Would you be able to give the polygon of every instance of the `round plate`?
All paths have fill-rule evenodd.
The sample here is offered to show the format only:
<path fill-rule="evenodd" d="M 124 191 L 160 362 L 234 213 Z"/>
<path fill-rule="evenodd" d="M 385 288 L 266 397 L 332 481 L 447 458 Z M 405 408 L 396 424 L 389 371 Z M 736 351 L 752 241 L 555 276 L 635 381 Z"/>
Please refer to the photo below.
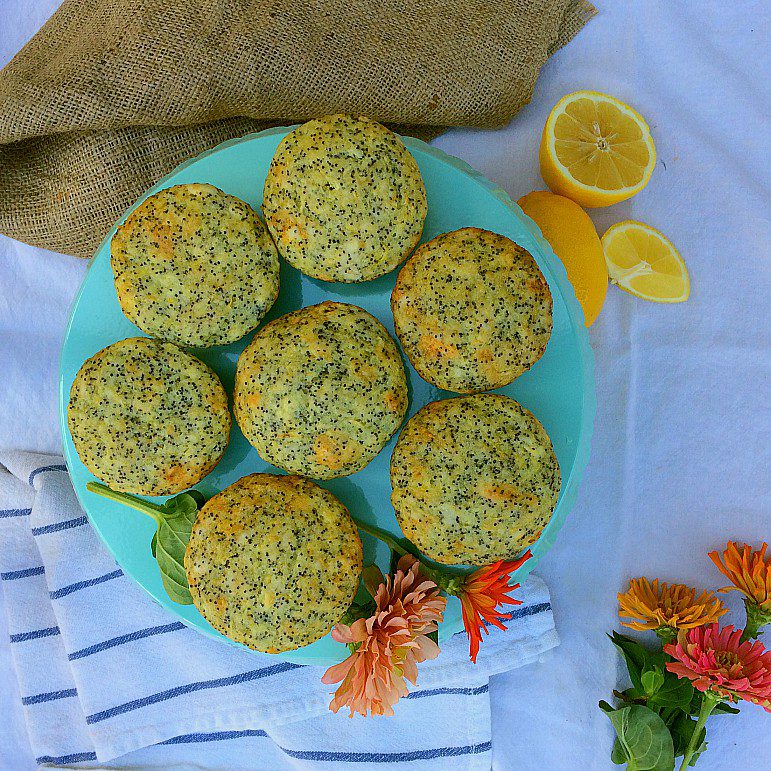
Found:
<path fill-rule="evenodd" d="M 468 225 L 491 230 L 511 238 L 534 256 L 549 284 L 553 299 L 553 333 L 543 358 L 529 371 L 499 392 L 512 396 L 536 415 L 551 437 L 562 472 L 563 484 L 556 511 L 532 550 L 533 556 L 514 576 L 521 581 L 549 549 L 572 506 L 588 456 L 595 407 L 593 359 L 581 310 L 563 267 L 532 222 L 505 194 L 462 162 L 418 140 L 402 138 L 420 166 L 427 192 L 428 212 L 422 240 Z M 144 335 L 122 314 L 113 284 L 109 248 L 114 226 L 96 253 L 74 304 L 62 351 L 60 377 L 60 417 L 65 457 L 76 493 L 90 521 L 122 569 L 173 615 L 205 634 L 226 640 L 203 619 L 194 606 L 175 605 L 166 595 L 150 547 L 155 523 L 144 515 L 86 491 L 86 483 L 95 479 L 78 458 L 67 425 L 67 407 L 71 385 L 82 363 L 105 346 L 127 337 Z M 150 190 L 131 210 L 149 195 L 169 186 L 184 183 L 209 183 L 248 202 L 256 211 L 261 209 L 264 179 L 278 143 L 291 129 L 283 126 L 229 141 L 180 166 Z M 393 335 L 393 322 L 389 302 L 397 271 L 363 284 L 336 284 L 309 279 L 282 261 L 280 295 L 265 321 L 301 307 L 330 299 L 357 304 L 376 316 Z M 323 482 L 356 516 L 400 533 L 390 501 L 389 463 L 396 436 L 366 468 L 352 476 Z M 209 496 L 251 472 L 276 472 L 247 442 L 234 422 L 229 446 L 221 463 L 197 487 Z M 251 338 L 251 333 L 236 344 L 192 351 L 217 372 L 231 394 L 237 358 Z M 328 636 L 308 646 L 276 657 L 292 662 L 325 665 L 341 660 L 348 651 Z M 406 362 L 410 396 L 409 417 L 430 401 L 451 395 L 424 382 Z M 463 629 L 458 600 L 451 597 L 440 632 L 440 640 Z M 373 556 L 387 570 L 388 551 L 365 536 L 365 561 Z"/>

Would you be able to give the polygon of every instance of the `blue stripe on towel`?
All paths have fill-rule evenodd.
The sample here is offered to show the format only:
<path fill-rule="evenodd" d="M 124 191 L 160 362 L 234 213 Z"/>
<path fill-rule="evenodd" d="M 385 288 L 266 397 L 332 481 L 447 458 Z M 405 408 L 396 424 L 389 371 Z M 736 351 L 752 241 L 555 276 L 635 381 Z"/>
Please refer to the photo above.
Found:
<path fill-rule="evenodd" d="M 480 754 L 491 750 L 491 741 L 472 745 L 438 748 L 423 750 L 387 753 L 351 752 L 302 751 L 279 748 L 286 754 L 293 758 L 304 760 L 334 762 L 363 763 L 383 763 L 406 762 L 472 754 Z"/>
<path fill-rule="evenodd" d="M 300 665 L 285 662 L 257 670 L 253 670 L 234 676 L 196 682 L 181 686 L 125 703 L 87 716 L 86 721 L 89 724 L 97 723 L 115 716 L 170 699 L 192 692 L 222 687 L 255 680 L 270 676 L 302 667 Z"/>
<path fill-rule="evenodd" d="M 59 471 L 66 472 L 67 470 L 66 466 L 62 464 L 58 464 L 54 465 L 48 465 L 40 467 L 32 471 L 28 479 L 28 483 L 31 487 L 35 478 L 38 474 L 43 473 L 49 471 Z"/>
<path fill-rule="evenodd" d="M 77 696 L 77 690 L 73 688 L 59 691 L 43 693 L 31 696 L 22 697 L 22 705 L 31 705 L 60 699 L 73 697 Z"/>
<path fill-rule="evenodd" d="M 32 532 L 33 536 L 37 536 L 82 526 L 87 524 L 88 521 L 86 515 L 78 518 L 39 527 L 33 527 Z"/>
<path fill-rule="evenodd" d="M 207 733 L 194 733 L 177 736 L 159 743 L 162 745 L 169 745 L 189 743 L 198 743 L 227 740 L 248 737 L 267 737 L 268 735 L 264 730 L 256 729 L 240 730 L 222 731 Z"/>
<path fill-rule="evenodd" d="M 174 622 L 169 624 L 147 628 L 113 638 L 87 647 L 69 654 L 67 659 L 72 660 L 83 658 L 98 652 L 124 644 L 132 641 L 141 639 L 155 635 L 185 629 L 184 624 L 180 622 Z"/>
<path fill-rule="evenodd" d="M 478 695 L 488 692 L 488 685 L 486 684 L 476 687 L 447 687 L 428 690 L 417 690 L 410 693 L 406 698 L 415 699 L 423 697 L 438 695 Z"/>
<path fill-rule="evenodd" d="M 58 626 L 45 628 L 22 633 L 12 634 L 10 636 L 10 643 L 17 643 L 40 638 L 59 635 L 60 634 L 60 630 Z"/>
<path fill-rule="evenodd" d="M 25 508 L 23 509 L 10 509 L 0 510 L 0 518 L 4 518 L 25 516 L 29 516 L 31 513 L 31 508 Z"/>
<path fill-rule="evenodd" d="M 510 621 L 515 619 L 537 614 L 538 613 L 551 610 L 551 606 L 549 602 L 544 603 L 540 603 L 530 606 L 526 606 L 510 611 Z"/>
<path fill-rule="evenodd" d="M 95 752 L 84 752 L 74 754 L 59 756 L 54 756 L 48 755 L 35 758 L 38 765 L 46 764 L 63 765 L 73 763 L 98 760 Z"/>
<path fill-rule="evenodd" d="M 119 569 L 107 574 L 95 578 L 81 581 L 61 588 L 48 593 L 51 599 L 58 599 L 81 589 L 102 583 L 107 581 L 124 575 L 122 570 Z"/>
<path fill-rule="evenodd" d="M 3 580 L 14 580 L 37 575 L 42 575 L 45 571 L 44 566 L 37 566 L 35 567 L 19 570 L 0 573 L 0 577 Z"/>

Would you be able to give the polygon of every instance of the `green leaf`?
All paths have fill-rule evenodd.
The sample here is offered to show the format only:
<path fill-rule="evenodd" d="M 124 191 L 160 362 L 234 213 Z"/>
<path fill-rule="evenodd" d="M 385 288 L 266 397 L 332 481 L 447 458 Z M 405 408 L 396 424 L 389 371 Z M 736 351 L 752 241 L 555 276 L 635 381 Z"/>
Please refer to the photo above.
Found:
<path fill-rule="evenodd" d="M 641 680 L 642 671 L 651 659 L 651 655 L 639 642 L 613 631 L 609 637 L 624 658 L 626 663 L 630 678 L 634 687 L 641 692 L 645 692 Z"/>
<path fill-rule="evenodd" d="M 665 670 L 663 673 L 663 684 L 649 697 L 649 706 L 661 708 L 678 708 L 688 712 L 694 693 L 694 689 L 690 681 L 684 678 L 680 678 L 675 674 Z"/>
<path fill-rule="evenodd" d="M 164 587 L 171 600 L 179 604 L 192 604 L 184 563 L 184 556 L 194 522 L 201 504 L 205 500 L 199 492 L 192 490 L 178 495 L 159 505 L 130 494 L 115 491 L 99 483 L 89 482 L 86 489 L 109 499 L 131 507 L 153 518 L 158 526 L 150 545 L 151 551 L 157 562 Z"/>
<path fill-rule="evenodd" d="M 739 714 L 740 710 L 732 706 L 726 702 L 719 702 L 715 707 L 712 713 L 713 715 L 722 714 Z"/>
<path fill-rule="evenodd" d="M 163 583 L 169 597 L 175 602 L 181 604 L 192 604 L 193 600 L 190 594 L 184 562 L 185 552 L 198 511 L 198 504 L 196 498 L 186 492 L 168 500 L 162 507 L 163 511 L 158 523 L 155 556 L 160 570 Z"/>
<path fill-rule="evenodd" d="M 684 755 L 698 721 L 682 711 L 678 711 L 676 715 L 669 726 L 669 728 L 673 741 L 674 753 L 676 757 Z M 706 729 L 702 728 L 699 742 L 689 765 L 694 765 L 700 754 L 706 749 L 707 745 L 705 741 L 706 733 Z"/>
<path fill-rule="evenodd" d="M 671 771 L 674 767 L 674 753 L 672 736 L 661 718 L 646 706 L 632 705 L 606 713 L 615 729 L 619 747 L 614 749 L 615 758 L 613 763 L 626 762 L 630 771 Z"/>
<path fill-rule="evenodd" d="M 365 588 L 370 595 L 374 598 L 378 588 L 384 581 L 383 575 L 378 566 L 373 563 L 363 568 L 361 578 Z"/>
<path fill-rule="evenodd" d="M 611 761 L 617 765 L 622 765 L 628 762 L 626 752 L 617 735 L 614 740 L 611 755 Z"/>
<path fill-rule="evenodd" d="M 646 694 L 649 698 L 657 694 L 664 683 L 665 679 L 663 672 L 658 668 L 652 668 L 643 672 L 641 676 L 641 683 Z"/>

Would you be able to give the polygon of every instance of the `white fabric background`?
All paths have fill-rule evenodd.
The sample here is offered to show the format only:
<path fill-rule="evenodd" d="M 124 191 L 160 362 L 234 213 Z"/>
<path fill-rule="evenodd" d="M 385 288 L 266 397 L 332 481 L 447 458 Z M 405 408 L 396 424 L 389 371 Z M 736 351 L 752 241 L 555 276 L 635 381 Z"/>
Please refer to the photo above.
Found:
<path fill-rule="evenodd" d="M 769 154 L 771 150 L 769 33 L 771 8 L 765 0 L 726 3 L 721 0 L 596 0 L 601 14 L 544 68 L 531 104 L 501 132 L 453 131 L 435 141 L 441 149 L 461 157 L 506 189 L 515 198 L 542 185 L 537 170 L 537 144 L 548 110 L 563 94 L 583 87 L 606 91 L 632 103 L 650 121 L 660 159 L 649 187 L 633 200 L 592 214 L 600 232 L 617 220 L 636 217 L 662 229 L 681 250 L 692 275 L 692 298 L 684 305 L 662 306 L 641 302 L 611 287 L 604 311 L 590 333 L 597 360 L 598 407 L 592 457 L 576 508 L 538 572 L 549 582 L 562 644 L 545 662 L 493 679 L 494 767 L 502 769 L 609 769 L 610 725 L 595 706 L 617 683 L 619 663 L 604 633 L 617 624 L 614 598 L 628 577 L 644 574 L 711 587 L 723 585 L 705 553 L 730 538 L 754 542 L 771 537 L 769 376 L 771 372 L 769 306 L 771 300 Z M 56 452 L 60 448 L 56 409 L 57 360 L 71 299 L 86 268 L 83 263 L 0 238 L 0 447 Z M 749 707 L 737 718 L 713 718 L 709 725 L 710 748 L 698 768 L 766 769 L 771 752 L 771 724 L 762 709 Z M 12 675 L 5 629 L 0 632 L 0 769 L 32 768 Z M 9 60 L 56 7 L 57 0 L 0 0 L 0 65 Z"/>

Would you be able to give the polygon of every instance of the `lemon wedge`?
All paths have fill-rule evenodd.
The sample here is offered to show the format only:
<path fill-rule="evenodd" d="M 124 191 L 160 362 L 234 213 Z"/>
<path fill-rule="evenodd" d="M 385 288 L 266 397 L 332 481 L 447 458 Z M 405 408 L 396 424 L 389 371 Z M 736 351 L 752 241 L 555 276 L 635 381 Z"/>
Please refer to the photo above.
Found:
<path fill-rule="evenodd" d="M 614 225 L 607 230 L 601 240 L 609 276 L 612 283 L 638 297 L 659 303 L 678 303 L 688 299 L 690 292 L 689 276 L 684 261 L 672 243 L 659 231 L 641 222 L 628 220 Z"/>
<path fill-rule="evenodd" d="M 643 189 L 648 183 L 656 163 L 656 152 L 648 124 L 632 107 L 611 96 L 593 91 L 577 91 L 562 98 L 552 110 L 544 127 L 539 154 L 541 174 L 548 187 L 554 192 L 567 197 L 585 207 L 603 207 L 628 199 Z"/>

